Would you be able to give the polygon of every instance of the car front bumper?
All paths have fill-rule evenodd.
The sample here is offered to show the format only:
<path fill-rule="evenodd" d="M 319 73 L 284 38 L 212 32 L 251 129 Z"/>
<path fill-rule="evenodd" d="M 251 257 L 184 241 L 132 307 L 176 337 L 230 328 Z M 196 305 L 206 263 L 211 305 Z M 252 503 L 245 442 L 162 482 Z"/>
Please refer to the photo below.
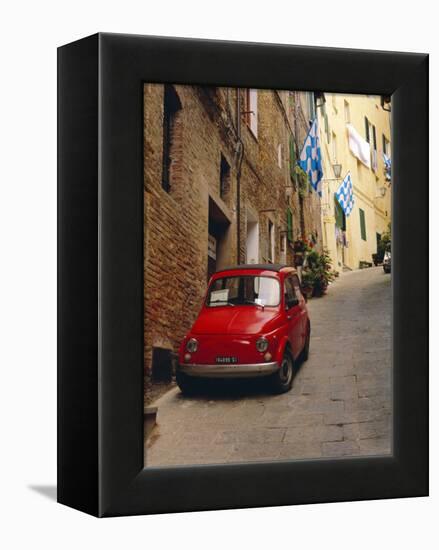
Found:
<path fill-rule="evenodd" d="M 271 362 L 269 363 L 241 364 L 212 364 L 208 365 L 198 364 L 180 364 L 179 369 L 181 372 L 190 376 L 208 378 L 240 378 L 266 376 L 278 371 L 279 366 L 277 362 Z"/>

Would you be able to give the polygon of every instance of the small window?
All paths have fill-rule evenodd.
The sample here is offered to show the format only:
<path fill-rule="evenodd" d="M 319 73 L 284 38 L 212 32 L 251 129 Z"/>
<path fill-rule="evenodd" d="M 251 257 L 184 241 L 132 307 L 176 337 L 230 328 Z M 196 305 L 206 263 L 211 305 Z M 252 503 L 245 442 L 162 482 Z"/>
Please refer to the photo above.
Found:
<path fill-rule="evenodd" d="M 368 143 L 370 143 L 370 125 L 369 121 L 367 117 L 365 117 L 365 138 Z"/>
<path fill-rule="evenodd" d="M 224 156 L 221 153 L 220 170 L 220 194 L 221 198 L 224 198 L 230 190 L 230 166 Z"/>
<path fill-rule="evenodd" d="M 365 135 L 366 141 L 370 144 L 372 149 L 376 151 L 377 147 L 376 133 L 376 129 L 374 125 L 369 121 L 367 117 L 365 117 Z"/>
<path fill-rule="evenodd" d="M 169 85 L 165 85 L 164 94 L 163 129 L 163 144 L 162 167 L 162 187 L 167 192 L 171 191 L 173 166 L 177 160 L 177 149 L 176 144 L 181 138 L 181 122 L 179 125 L 179 112 L 181 109 L 181 103 L 177 94 L 173 86 Z"/>
<path fill-rule="evenodd" d="M 242 113 L 243 118 L 253 135 L 257 138 L 258 134 L 258 90 L 254 89 L 246 89 L 244 95 L 244 103 Z"/>
<path fill-rule="evenodd" d="M 378 166 L 377 144 L 376 133 L 376 128 L 373 124 L 372 127 L 372 143 L 371 160 L 372 168 L 374 172 L 377 172 Z"/>
<path fill-rule="evenodd" d="M 369 121 L 367 117 L 365 117 L 365 130 L 366 140 L 370 145 L 370 149 L 371 167 L 374 172 L 378 171 L 377 170 L 377 146 L 376 131 L 376 127 Z"/>
<path fill-rule="evenodd" d="M 255 137 L 259 136 L 258 135 L 258 93 L 256 89 L 251 89 L 249 94 L 250 104 L 250 128 Z"/>
<path fill-rule="evenodd" d="M 365 241 L 367 241 L 366 229 L 365 212 L 360 207 L 359 211 L 360 221 L 360 225 L 361 239 Z"/>

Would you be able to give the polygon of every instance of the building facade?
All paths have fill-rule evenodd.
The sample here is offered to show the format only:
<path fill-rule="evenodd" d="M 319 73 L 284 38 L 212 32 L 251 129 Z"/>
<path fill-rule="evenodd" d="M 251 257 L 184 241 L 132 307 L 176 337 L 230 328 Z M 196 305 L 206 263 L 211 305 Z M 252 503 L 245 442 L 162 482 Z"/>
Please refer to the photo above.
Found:
<path fill-rule="evenodd" d="M 295 161 L 315 113 L 314 94 L 279 91 L 192 86 L 144 84 L 144 313 L 145 321 L 144 346 L 145 374 L 159 378 L 161 370 L 169 371 L 169 366 L 185 334 L 194 322 L 205 294 L 207 282 L 212 273 L 225 266 L 243 263 L 294 263 L 293 241 L 300 236 L 312 237 L 320 249 L 322 245 L 320 199 L 310 188 L 299 194 L 294 169 Z"/>
<path fill-rule="evenodd" d="M 384 155 L 390 159 L 391 148 L 390 104 L 383 101 L 380 96 L 329 94 L 325 94 L 325 102 L 318 107 L 318 114 L 324 177 L 323 181 L 322 214 L 323 242 L 330 254 L 335 268 L 339 270 L 346 269 L 358 269 L 363 262 L 371 263 L 373 254 L 377 253 L 377 246 L 382 234 L 388 230 L 391 217 L 391 182 L 385 166 Z M 346 217 L 334 196 L 348 171 L 353 184 L 354 204 L 352 212 Z M 336 165 L 341 165 L 341 178 L 336 178 Z"/>

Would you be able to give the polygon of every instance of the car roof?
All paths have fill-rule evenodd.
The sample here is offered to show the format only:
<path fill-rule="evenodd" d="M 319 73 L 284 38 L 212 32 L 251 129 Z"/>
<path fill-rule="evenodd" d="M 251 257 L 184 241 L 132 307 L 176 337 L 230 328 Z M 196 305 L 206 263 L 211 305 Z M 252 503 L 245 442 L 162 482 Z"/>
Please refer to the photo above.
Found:
<path fill-rule="evenodd" d="M 242 264 L 238 265 L 226 267 L 216 271 L 215 274 L 227 271 L 256 270 L 271 271 L 276 272 L 280 272 L 284 269 L 289 267 L 285 264 Z"/>

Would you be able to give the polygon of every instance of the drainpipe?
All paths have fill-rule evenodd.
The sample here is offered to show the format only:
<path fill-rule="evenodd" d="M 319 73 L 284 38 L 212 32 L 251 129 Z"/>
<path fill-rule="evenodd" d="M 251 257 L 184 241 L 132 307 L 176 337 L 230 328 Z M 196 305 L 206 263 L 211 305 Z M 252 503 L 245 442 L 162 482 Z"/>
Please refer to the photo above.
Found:
<path fill-rule="evenodd" d="M 241 107 L 240 88 L 237 88 L 237 99 L 236 104 L 237 116 L 237 120 L 236 127 L 238 140 L 237 145 L 239 148 L 238 155 L 239 153 L 237 168 L 237 194 L 236 198 L 237 218 L 237 264 L 241 264 L 241 186 L 240 182 L 241 178 L 241 170 L 243 155 L 244 154 L 243 145 L 241 139 Z"/>
<path fill-rule="evenodd" d="M 298 129 L 298 125 L 299 107 L 298 109 L 299 99 L 298 94 L 299 93 L 295 92 L 294 99 L 294 129 L 295 135 L 296 157 L 297 155 L 298 148 L 297 144 L 299 136 Z M 300 225 L 301 237 L 305 238 L 305 230 L 304 207 L 304 199 L 299 195 L 299 213 Z M 296 185 L 296 189 L 298 189 L 298 183 L 296 174 L 294 174 L 295 181 Z"/>

